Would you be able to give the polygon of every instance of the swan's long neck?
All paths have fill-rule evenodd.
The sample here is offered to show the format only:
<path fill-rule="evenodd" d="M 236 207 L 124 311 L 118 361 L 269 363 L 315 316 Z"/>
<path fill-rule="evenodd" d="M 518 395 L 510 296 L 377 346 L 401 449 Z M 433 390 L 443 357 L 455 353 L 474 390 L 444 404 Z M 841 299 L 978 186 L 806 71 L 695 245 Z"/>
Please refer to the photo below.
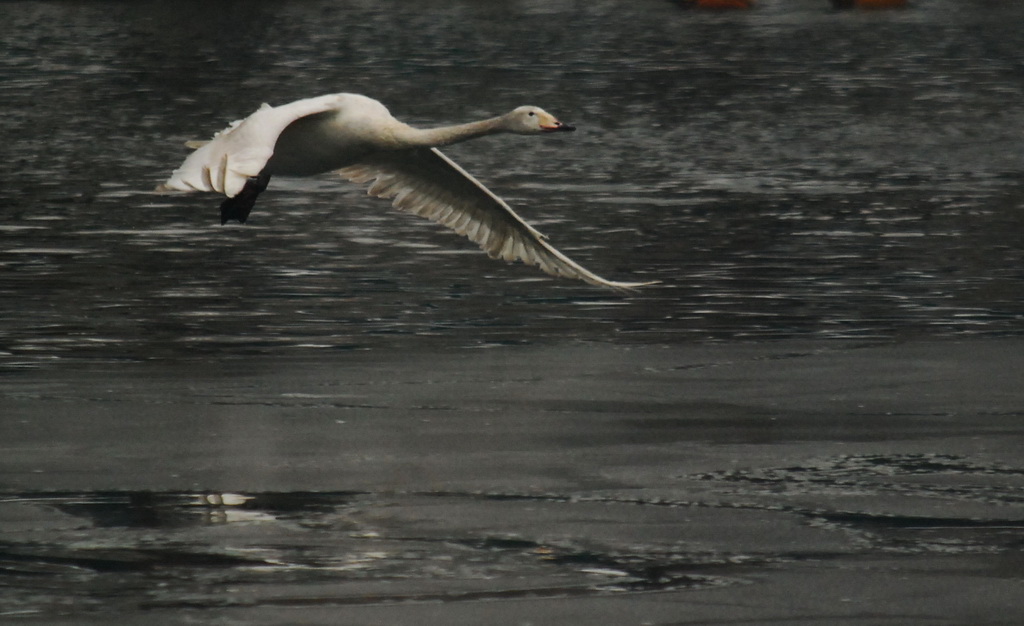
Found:
<path fill-rule="evenodd" d="M 491 134 L 506 132 L 503 116 L 485 120 L 450 126 L 425 129 L 419 129 L 404 125 L 401 131 L 396 134 L 399 141 L 410 146 L 427 147 L 444 146 Z"/>

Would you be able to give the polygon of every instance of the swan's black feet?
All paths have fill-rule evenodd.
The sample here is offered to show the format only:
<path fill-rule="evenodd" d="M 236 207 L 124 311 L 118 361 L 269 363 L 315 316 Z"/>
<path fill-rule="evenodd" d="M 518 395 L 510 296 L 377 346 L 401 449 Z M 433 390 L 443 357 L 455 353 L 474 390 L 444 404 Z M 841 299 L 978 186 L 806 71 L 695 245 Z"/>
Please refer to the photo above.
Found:
<path fill-rule="evenodd" d="M 220 206 L 222 226 L 230 220 L 236 220 L 241 223 L 245 223 L 260 193 L 266 189 L 270 180 L 270 174 L 262 171 L 258 176 L 249 177 L 243 188 L 236 196 L 226 199 Z"/>

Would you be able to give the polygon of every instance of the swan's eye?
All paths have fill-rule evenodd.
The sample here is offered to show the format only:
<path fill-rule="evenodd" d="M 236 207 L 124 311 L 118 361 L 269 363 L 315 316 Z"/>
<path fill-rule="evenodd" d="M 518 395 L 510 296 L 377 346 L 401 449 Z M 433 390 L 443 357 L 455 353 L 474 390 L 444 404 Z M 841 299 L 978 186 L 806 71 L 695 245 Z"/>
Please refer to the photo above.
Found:
<path fill-rule="evenodd" d="M 535 112 L 534 111 L 530 111 L 529 113 L 528 111 L 528 115 L 532 117 L 535 116 Z"/>

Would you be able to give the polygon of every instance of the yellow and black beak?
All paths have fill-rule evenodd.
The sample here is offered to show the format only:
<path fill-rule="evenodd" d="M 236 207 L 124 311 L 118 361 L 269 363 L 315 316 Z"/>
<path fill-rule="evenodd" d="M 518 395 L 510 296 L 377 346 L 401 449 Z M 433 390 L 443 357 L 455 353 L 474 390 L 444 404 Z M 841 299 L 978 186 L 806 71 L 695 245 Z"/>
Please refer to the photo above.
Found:
<path fill-rule="evenodd" d="M 546 132 L 571 132 L 576 130 L 575 126 L 555 120 L 552 124 L 541 125 L 542 130 Z"/>

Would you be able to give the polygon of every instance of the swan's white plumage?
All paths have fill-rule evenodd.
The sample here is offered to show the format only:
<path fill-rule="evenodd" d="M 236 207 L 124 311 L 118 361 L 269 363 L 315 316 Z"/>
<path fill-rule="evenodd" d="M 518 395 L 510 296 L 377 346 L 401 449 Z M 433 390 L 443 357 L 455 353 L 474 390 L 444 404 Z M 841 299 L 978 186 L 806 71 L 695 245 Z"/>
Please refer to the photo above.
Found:
<path fill-rule="evenodd" d="M 276 108 L 265 104 L 247 118 L 233 122 L 230 126 L 193 152 L 161 187 L 169 190 L 218 192 L 230 197 L 237 195 L 243 188 L 248 178 L 259 175 L 273 155 L 276 142 L 283 131 L 295 121 L 301 118 L 335 109 L 344 101 L 343 94 L 334 94 L 296 101 Z"/>
<path fill-rule="evenodd" d="M 160 189 L 187 191 L 211 191 L 234 197 L 241 192 L 250 178 L 260 174 L 307 175 L 334 170 L 352 182 L 369 184 L 369 194 L 391 200 L 397 209 L 427 218 L 445 226 L 477 243 L 489 256 L 538 266 L 548 274 L 582 280 L 590 284 L 617 289 L 632 289 L 649 283 L 608 281 L 577 264 L 548 243 L 544 236 L 518 216 L 508 205 L 435 147 L 495 132 L 535 133 L 561 129 L 572 130 L 538 108 L 523 107 L 496 119 L 437 129 L 415 129 L 395 120 L 380 102 L 358 94 L 333 94 L 298 101 L 277 107 L 265 105 L 248 117 L 234 123 L 192 153 Z"/>
<path fill-rule="evenodd" d="M 369 194 L 386 199 L 393 198 L 395 208 L 438 222 L 477 243 L 490 257 L 536 265 L 551 275 L 580 279 L 595 285 L 618 288 L 633 288 L 641 284 L 607 281 L 574 262 L 545 241 L 545 237 L 516 214 L 509 206 L 437 149 L 431 148 L 401 154 L 398 158 L 386 153 L 367 159 L 361 164 L 341 169 L 339 173 L 354 183 L 370 183 Z"/>

